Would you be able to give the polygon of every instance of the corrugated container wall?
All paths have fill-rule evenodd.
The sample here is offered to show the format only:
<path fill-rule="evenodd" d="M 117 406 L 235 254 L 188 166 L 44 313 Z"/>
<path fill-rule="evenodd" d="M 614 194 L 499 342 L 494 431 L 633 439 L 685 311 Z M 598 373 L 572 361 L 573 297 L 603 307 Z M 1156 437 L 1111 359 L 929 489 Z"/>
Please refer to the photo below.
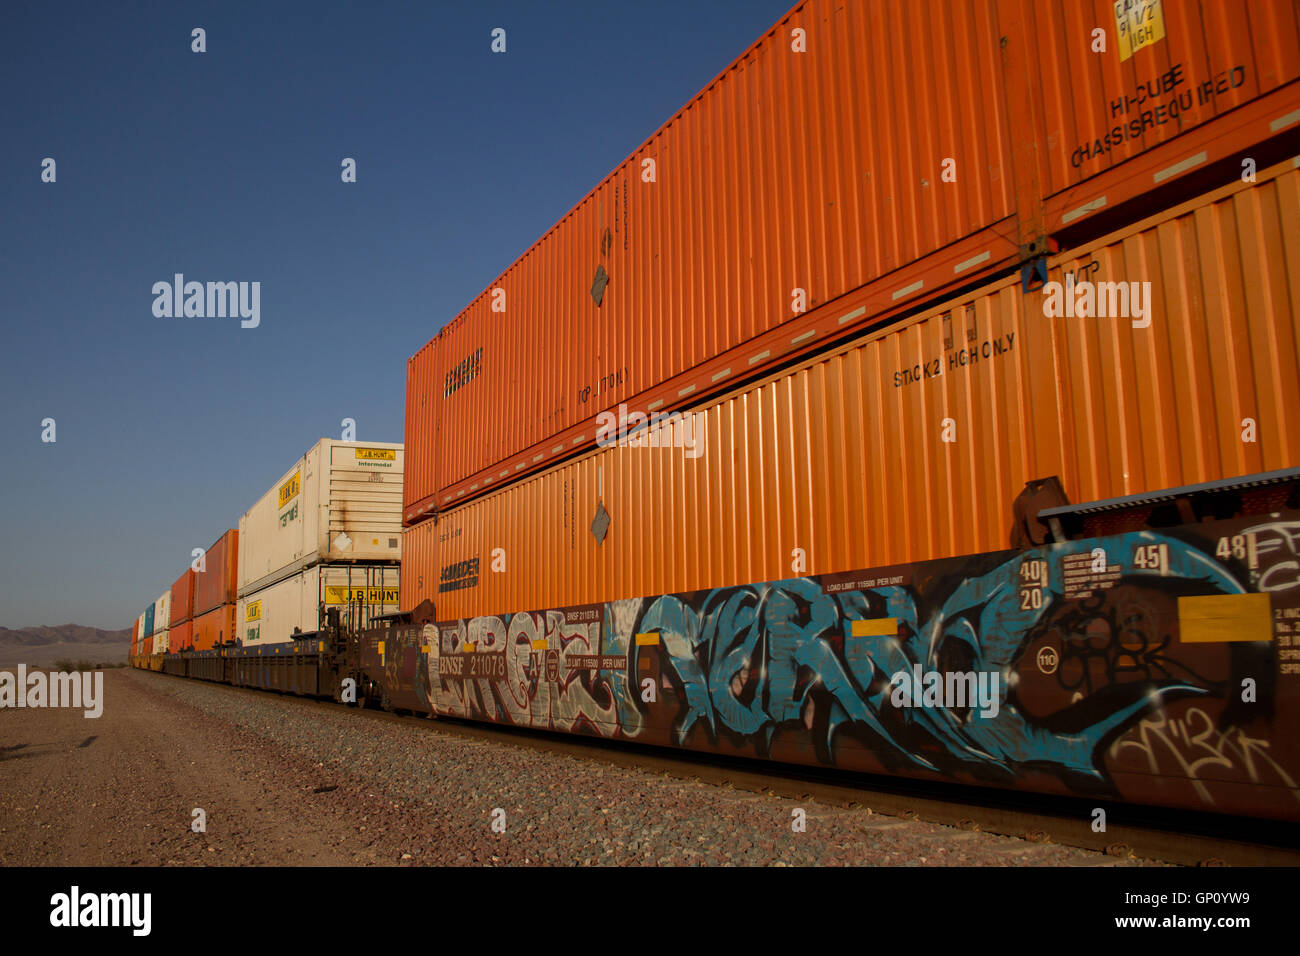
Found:
<path fill-rule="evenodd" d="M 153 635 L 154 629 L 155 605 L 151 603 L 146 609 L 143 616 L 143 628 L 142 632 L 145 637 L 149 637 Z"/>
<path fill-rule="evenodd" d="M 204 554 L 201 570 L 195 573 L 193 617 L 201 615 L 222 604 L 233 603 L 236 599 L 238 567 L 239 533 L 236 529 L 229 529 Z"/>
<path fill-rule="evenodd" d="M 158 655 L 166 654 L 169 650 L 169 629 L 155 630 L 152 639 L 152 653 Z"/>
<path fill-rule="evenodd" d="M 1300 175 L 1291 163 L 1262 173 L 1260 184 L 1229 187 L 1050 261 L 1050 281 L 1063 284 L 1065 273 L 1096 282 L 1137 283 L 1129 317 L 1048 316 L 1053 290 L 1023 292 L 1018 279 L 1000 281 L 708 407 L 691 416 L 700 431 L 676 430 L 682 448 L 611 447 L 594 452 L 409 529 L 404 544 L 403 609 L 432 597 L 440 620 L 602 601 L 976 553 L 1009 547 L 1013 501 L 1028 481 L 1058 475 L 1070 500 L 1077 503 L 1291 467 L 1300 460 Z M 609 514 L 607 537 L 598 545 L 591 529 L 599 507 Z M 1242 440 L 1246 419 L 1254 440 Z"/>
<path fill-rule="evenodd" d="M 170 624 L 171 592 L 169 588 L 161 594 L 154 602 L 154 615 L 153 624 L 155 632 L 168 629 Z"/>
<path fill-rule="evenodd" d="M 356 626 L 366 626 L 372 617 L 396 612 L 399 608 L 400 568 L 394 565 L 349 565 L 316 565 L 239 599 L 237 611 L 240 641 L 244 646 L 290 642 L 296 627 L 301 633 L 317 632 L 325 624 L 324 615 L 329 608 L 338 608 L 346 618 L 349 605 L 355 601 L 362 601 L 366 608 Z"/>
<path fill-rule="evenodd" d="M 395 563 L 399 560 L 404 456 L 401 444 L 385 443 L 360 444 L 322 438 L 240 519 L 239 594 L 253 592 L 317 562 L 390 560 Z"/>
<path fill-rule="evenodd" d="M 173 625 L 189 620 L 193 617 L 194 597 L 194 584 L 195 574 L 192 568 L 188 568 L 173 585 L 171 591 L 171 620 Z"/>
<path fill-rule="evenodd" d="M 1300 6 L 1292 0 L 1250 0 L 1233 4 L 1215 0 L 1128 3 L 1126 14 L 1117 14 L 1113 0 L 1000 0 L 999 21 L 1012 30 L 1023 24 L 1037 54 L 1025 64 L 1039 131 L 1036 174 L 1047 197 L 1068 190 L 1090 177 L 1248 103 L 1300 77 Z M 1093 31 L 1099 27 L 1107 30 L 1108 52 L 1099 55 Z"/>
<path fill-rule="evenodd" d="M 192 642 L 195 650 L 210 650 L 219 644 L 228 644 L 234 641 L 236 633 L 235 624 L 235 603 L 226 603 L 194 618 L 192 622 Z"/>
<path fill-rule="evenodd" d="M 193 620 L 187 620 L 180 623 L 173 623 L 169 630 L 169 637 L 168 644 L 170 653 L 178 653 L 192 649 L 192 642 Z"/>
<path fill-rule="evenodd" d="M 1129 5 L 1159 14 L 1159 30 L 1102 0 L 948 0 L 924 3 L 811 1 L 801 4 L 657 132 L 407 362 L 405 523 L 493 490 L 594 443 L 594 415 L 623 403 L 642 413 L 697 404 L 704 395 L 852 331 L 1045 251 L 1048 229 L 1074 228 L 1130 199 L 1180 180 L 1258 141 L 1300 125 L 1300 39 L 1295 0 L 1256 0 L 1240 6 L 1216 1 Z M 801 312 L 853 294 L 818 327 Z M 1275 91 L 1280 94 L 1257 116 L 1242 104 Z M 1097 28 L 1107 33 L 1105 52 L 1092 50 Z M 1211 134 L 1200 128 L 1212 117 L 1224 117 Z M 1141 169 L 1120 164 L 1142 153 Z"/>

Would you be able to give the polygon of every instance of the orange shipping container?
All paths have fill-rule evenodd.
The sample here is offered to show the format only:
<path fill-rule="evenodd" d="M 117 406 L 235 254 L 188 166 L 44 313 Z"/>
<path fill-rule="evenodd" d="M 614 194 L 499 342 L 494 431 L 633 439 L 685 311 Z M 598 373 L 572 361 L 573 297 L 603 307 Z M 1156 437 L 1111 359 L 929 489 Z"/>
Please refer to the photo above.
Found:
<path fill-rule="evenodd" d="M 179 624 L 173 623 L 168 631 L 169 653 L 178 653 L 192 649 L 193 622 L 188 620 Z"/>
<path fill-rule="evenodd" d="M 1300 182 L 1300 173 L 1289 163 L 1264 172 L 1258 185 L 1235 184 L 1052 260 L 1045 289 L 1024 292 L 1018 279 L 1001 280 L 695 412 L 696 432 L 674 428 L 682 447 L 605 447 L 406 530 L 403 542 L 402 609 L 432 598 L 440 620 L 567 606 L 984 552 L 1007 547 L 1014 500 L 1028 481 L 1058 475 L 1071 502 L 1090 501 L 1300 465 Z M 1065 293 L 1067 271 L 1078 308 L 1087 283 L 1110 299 L 1105 283 L 1137 283 L 1128 316 L 1100 318 L 1048 313 Z M 610 516 L 603 544 L 592 534 L 601 510 Z"/>
<path fill-rule="evenodd" d="M 235 638 L 235 603 L 226 603 L 193 619 L 191 636 L 195 650 L 211 650 L 217 645 L 231 643 Z"/>
<path fill-rule="evenodd" d="M 1005 34 L 1032 38 L 1032 49 L 1024 57 L 1024 68 L 1008 63 L 1009 110 L 1022 116 L 1034 133 L 1017 155 L 1029 164 L 1017 166 L 1021 208 L 1038 194 L 1048 198 L 1045 228 L 1051 233 L 1085 216 L 1099 213 L 1178 177 L 1201 171 L 1221 159 L 1236 157 L 1228 177 L 1240 175 L 1245 148 L 1300 124 L 1296 89 L 1268 96 L 1300 78 L 1300 6 L 1292 0 L 1136 0 L 1121 5 L 1110 0 L 999 0 L 998 19 Z M 1133 159 L 1120 176 L 1093 178 Z M 1178 139 L 1176 152 L 1154 149 Z M 1104 49 L 1098 50 L 1097 29 L 1105 31 Z M 1268 163 L 1253 153 L 1257 167 Z"/>
<path fill-rule="evenodd" d="M 195 573 L 194 580 L 193 617 L 197 617 L 222 604 L 232 603 L 236 600 L 238 548 L 238 529 L 229 529 L 205 552 L 203 570 Z"/>
<path fill-rule="evenodd" d="M 188 621 L 193 617 L 194 599 L 194 586 L 195 574 L 192 568 L 186 570 L 177 581 L 173 584 L 171 594 L 170 626 L 174 628 L 178 622 Z"/>
<path fill-rule="evenodd" d="M 1241 149 L 1270 139 L 1257 164 L 1300 124 L 1300 32 L 1294 0 L 1254 0 L 1241 8 L 1215 0 L 1129 3 L 1118 16 L 1109 0 L 949 0 L 927 3 L 809 1 L 799 5 L 627 159 L 407 363 L 404 520 L 408 524 L 493 490 L 594 444 L 596 414 L 624 403 L 643 413 L 685 407 L 839 338 L 1045 251 L 1054 232 L 1069 229 L 1072 244 L 1096 237 L 1087 224 L 1184 181 L 1183 199 L 1203 189 L 1191 180 L 1220 160 L 1239 158 L 1216 182 L 1239 175 Z M 818 327 L 805 311 L 839 299 L 843 306 Z M 1159 209 L 1151 205 L 1114 222 L 1132 221 Z"/>

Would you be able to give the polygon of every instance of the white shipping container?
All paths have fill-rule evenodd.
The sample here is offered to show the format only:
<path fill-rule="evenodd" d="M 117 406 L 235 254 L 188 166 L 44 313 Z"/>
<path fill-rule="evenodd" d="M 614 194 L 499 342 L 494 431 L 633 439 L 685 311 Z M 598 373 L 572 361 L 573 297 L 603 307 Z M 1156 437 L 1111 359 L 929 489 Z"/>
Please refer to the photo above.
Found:
<path fill-rule="evenodd" d="M 161 631 L 155 630 L 152 640 L 152 654 L 164 654 L 168 653 L 169 630 L 165 628 Z"/>
<path fill-rule="evenodd" d="M 325 614 L 329 608 L 338 608 L 346 621 L 350 603 L 359 598 L 365 603 L 357 626 L 366 626 L 374 616 L 398 612 L 400 567 L 396 565 L 329 565 L 317 564 L 259 590 L 240 597 L 236 610 L 236 633 L 243 646 L 291 642 L 295 628 L 304 633 L 314 632 L 326 626 Z"/>
<path fill-rule="evenodd" d="M 322 439 L 285 473 L 268 492 L 239 519 L 238 595 L 260 590 L 313 564 L 346 561 L 399 561 L 400 555 L 404 455 L 401 443 L 361 443 Z"/>
<path fill-rule="evenodd" d="M 153 628 L 155 634 L 169 629 L 170 622 L 171 592 L 168 588 L 154 603 L 154 613 Z"/>

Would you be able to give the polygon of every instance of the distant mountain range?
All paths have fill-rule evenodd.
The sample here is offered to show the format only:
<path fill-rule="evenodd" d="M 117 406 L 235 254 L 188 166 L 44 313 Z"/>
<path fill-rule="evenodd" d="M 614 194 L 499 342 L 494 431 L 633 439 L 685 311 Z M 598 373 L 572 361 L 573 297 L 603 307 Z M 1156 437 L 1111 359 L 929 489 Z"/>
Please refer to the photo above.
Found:
<path fill-rule="evenodd" d="M 59 626 L 44 626 L 14 629 L 0 627 L 0 646 L 8 647 L 23 646 L 39 646 L 53 644 L 76 644 L 81 645 L 120 644 L 124 641 L 129 645 L 132 629 L 108 630 L 75 624 L 66 624 Z"/>

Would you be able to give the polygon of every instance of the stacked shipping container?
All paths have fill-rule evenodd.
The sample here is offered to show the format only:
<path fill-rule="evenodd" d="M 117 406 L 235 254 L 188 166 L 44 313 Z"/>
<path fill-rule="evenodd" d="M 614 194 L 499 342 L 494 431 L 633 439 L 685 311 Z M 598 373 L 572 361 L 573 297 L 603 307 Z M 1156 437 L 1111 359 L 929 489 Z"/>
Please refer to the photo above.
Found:
<path fill-rule="evenodd" d="M 169 642 L 169 653 L 175 653 L 192 648 L 192 622 L 194 602 L 194 588 L 195 574 L 192 568 L 188 568 L 174 583 L 171 590 L 171 618 Z"/>
<path fill-rule="evenodd" d="M 154 601 L 153 626 L 154 641 L 153 650 L 154 655 L 162 655 L 167 653 L 169 649 L 169 637 L 171 594 L 170 590 L 166 590 Z"/>
<path fill-rule="evenodd" d="M 829 0 L 803 2 L 666 124 L 407 363 L 405 520 L 407 525 L 490 492 L 594 445 L 597 414 L 625 403 L 643 413 L 698 406 L 706 397 L 963 286 L 1044 253 L 1062 235 L 1076 245 L 1204 190 L 1196 177 L 1229 157 L 1236 177 L 1245 155 L 1257 169 L 1300 122 L 1300 25 L 1294 0 L 1257 0 L 1240 9 L 1213 2 L 1113 4 L 1100 0 L 840 4 Z M 834 301 L 842 307 L 814 322 L 816 308 Z"/>
<path fill-rule="evenodd" d="M 1049 280 L 1064 284 L 1066 274 L 1151 284 L 1145 317 L 1044 316 L 1052 287 L 1025 292 L 1018 278 L 1003 279 L 669 422 L 645 429 L 625 447 L 602 448 L 405 530 L 403 609 L 432 598 L 442 620 L 570 606 L 857 568 L 880 567 L 1005 548 L 1014 519 L 1011 503 L 1029 480 L 1057 474 L 1071 501 L 1088 501 L 1290 467 L 1300 457 L 1300 198 L 1300 174 L 1291 162 L 1261 173 L 1258 184 L 1235 184 L 1049 260 Z M 609 517 L 598 538 L 590 527 L 599 509 Z M 1243 422 L 1254 423 L 1256 441 L 1241 441 Z"/>
<path fill-rule="evenodd" d="M 364 620 L 397 610 L 404 456 L 401 444 L 383 443 L 359 444 L 322 438 L 240 519 L 240 547 L 237 621 L 239 643 L 247 645 L 289 642 L 295 633 L 313 633 L 325 624 L 323 616 L 328 607 L 358 607 Z"/>
<path fill-rule="evenodd" d="M 193 616 L 189 634 L 191 646 L 197 650 L 208 650 L 219 645 L 235 643 L 233 620 L 237 589 L 239 533 L 236 529 L 229 529 L 200 557 L 198 567 L 193 574 Z"/>
<path fill-rule="evenodd" d="M 317 631 L 330 607 L 345 611 L 354 625 L 366 624 L 375 615 L 397 611 L 399 603 L 403 450 L 399 443 L 362 444 L 321 439 L 240 520 L 240 528 L 227 530 L 134 624 L 132 659 L 149 655 L 151 668 L 160 669 L 163 654 L 239 645 L 289 642 L 296 633 Z"/>

